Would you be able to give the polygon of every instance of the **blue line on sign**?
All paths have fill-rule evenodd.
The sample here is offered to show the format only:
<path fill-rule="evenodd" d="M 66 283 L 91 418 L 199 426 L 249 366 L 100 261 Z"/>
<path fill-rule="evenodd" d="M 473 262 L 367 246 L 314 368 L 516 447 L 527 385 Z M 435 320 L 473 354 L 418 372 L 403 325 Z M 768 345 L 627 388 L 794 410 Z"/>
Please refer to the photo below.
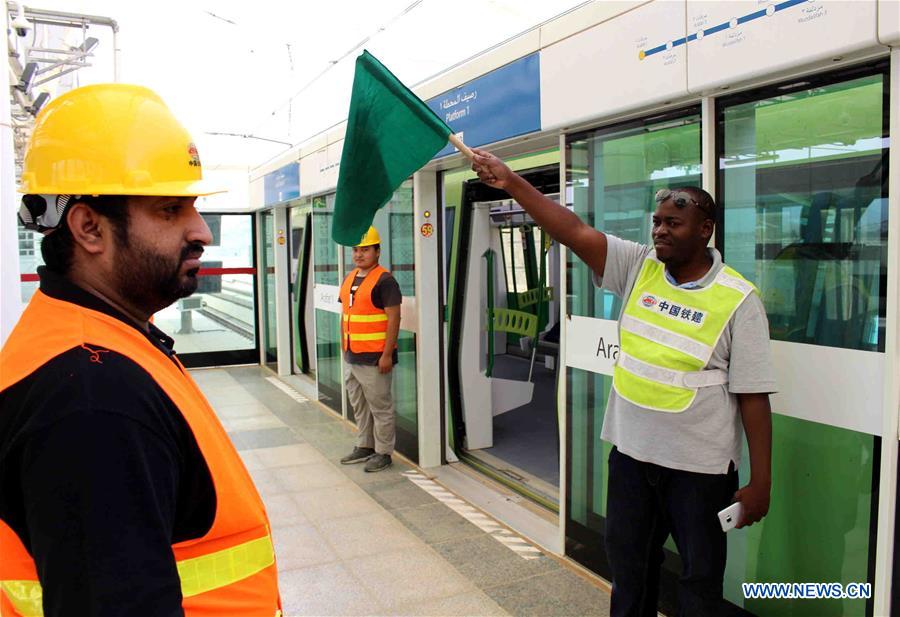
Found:
<path fill-rule="evenodd" d="M 762 17 L 766 16 L 766 10 L 765 9 L 749 14 L 742 17 L 737 20 L 737 22 L 739 25 L 753 20 Z"/>
<path fill-rule="evenodd" d="M 729 24 L 728 22 L 720 24 L 711 28 L 704 30 L 704 36 L 707 36 L 729 28 Z"/>
<path fill-rule="evenodd" d="M 809 0 L 787 0 L 776 5 L 775 6 L 775 11 L 777 12 L 808 1 Z"/>
<path fill-rule="evenodd" d="M 737 25 L 739 25 L 767 16 L 767 9 L 762 9 L 743 16 L 736 20 Z M 773 5 L 775 12 L 781 11 L 806 2 L 811 0 L 784 0 L 783 2 Z M 704 36 L 709 36 L 730 28 L 730 21 L 713 26 L 702 31 Z M 672 48 L 687 42 L 698 40 L 697 33 L 672 41 Z M 646 51 L 641 55 L 642 58 L 648 56 L 667 50 L 667 44 L 663 44 Z"/>

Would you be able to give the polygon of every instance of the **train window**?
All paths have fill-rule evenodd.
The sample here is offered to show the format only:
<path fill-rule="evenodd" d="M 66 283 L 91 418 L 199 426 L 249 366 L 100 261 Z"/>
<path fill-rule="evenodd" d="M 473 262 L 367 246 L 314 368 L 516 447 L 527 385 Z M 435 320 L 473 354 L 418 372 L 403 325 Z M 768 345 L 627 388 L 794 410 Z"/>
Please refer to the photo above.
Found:
<path fill-rule="evenodd" d="M 766 308 L 772 340 L 804 345 L 772 345 L 774 361 L 789 375 L 800 362 L 817 363 L 813 345 L 830 347 L 835 372 L 820 379 L 853 382 L 863 379 L 874 392 L 881 389 L 882 374 L 863 374 L 851 364 L 860 351 L 884 351 L 887 264 L 888 98 L 886 61 L 833 73 L 804 77 L 803 81 L 739 93 L 717 101 L 718 198 L 721 206 L 717 237 L 726 262 L 756 284 Z M 873 505 L 877 503 L 878 439 L 869 432 L 847 429 L 846 422 L 871 412 L 850 395 L 827 410 L 790 398 L 802 387 L 789 376 L 777 376 L 783 397 L 773 399 L 773 476 L 781 487 L 803 487 L 773 492 L 773 506 L 754 537 L 730 550 L 725 579 L 726 596 L 752 613 L 781 611 L 740 596 L 740 583 L 747 580 L 818 580 L 838 575 L 846 580 L 871 581 L 875 554 Z M 847 600 L 837 614 L 863 614 L 867 609 L 863 600 Z M 810 603 L 811 612 L 824 615 L 833 605 Z M 746 454 L 738 473 L 747 478 L 749 467 Z"/>
<path fill-rule="evenodd" d="M 727 262 L 757 284 L 767 309 L 772 339 L 862 350 L 884 350 L 887 249 L 887 127 L 884 78 L 880 73 L 832 84 L 809 86 L 805 89 L 749 100 L 725 101 L 720 105 L 719 128 L 724 146 L 720 161 L 721 195 L 724 208 L 724 246 Z"/>

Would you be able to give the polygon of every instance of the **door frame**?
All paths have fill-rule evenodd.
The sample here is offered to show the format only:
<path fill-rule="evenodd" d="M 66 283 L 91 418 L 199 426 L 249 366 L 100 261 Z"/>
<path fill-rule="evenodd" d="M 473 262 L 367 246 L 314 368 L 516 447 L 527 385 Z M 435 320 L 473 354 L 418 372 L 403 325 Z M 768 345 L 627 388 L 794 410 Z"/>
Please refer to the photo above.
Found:
<path fill-rule="evenodd" d="M 461 348 L 462 322 L 466 301 L 467 264 L 469 259 L 473 204 L 477 202 L 505 200 L 510 198 L 506 192 L 489 186 L 476 179 L 464 181 L 461 202 L 456 213 L 448 267 L 452 271 L 448 282 L 447 327 L 445 369 L 447 413 L 443 415 L 444 429 L 449 447 L 458 459 L 506 487 L 551 511 L 559 513 L 560 504 L 553 502 L 463 449 L 462 444 L 466 434 L 461 398 L 462 384 L 460 352 Z M 518 172 L 544 193 L 559 193 L 559 165 L 551 165 Z M 557 376 L 556 393 L 559 392 L 559 372 Z"/>

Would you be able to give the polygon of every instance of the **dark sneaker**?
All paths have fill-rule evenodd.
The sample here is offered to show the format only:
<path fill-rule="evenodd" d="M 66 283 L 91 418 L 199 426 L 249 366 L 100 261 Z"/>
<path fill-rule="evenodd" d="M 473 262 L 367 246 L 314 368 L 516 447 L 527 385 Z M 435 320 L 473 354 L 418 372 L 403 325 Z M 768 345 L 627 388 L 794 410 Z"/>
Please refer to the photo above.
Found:
<path fill-rule="evenodd" d="M 377 472 L 386 469 L 392 465 L 392 460 L 390 455 L 384 454 L 374 454 L 367 462 L 365 466 L 365 472 Z"/>
<path fill-rule="evenodd" d="M 361 463 L 366 461 L 375 454 L 374 448 L 367 448 L 355 447 L 353 451 L 348 455 L 339 460 L 341 464 L 352 464 Z"/>

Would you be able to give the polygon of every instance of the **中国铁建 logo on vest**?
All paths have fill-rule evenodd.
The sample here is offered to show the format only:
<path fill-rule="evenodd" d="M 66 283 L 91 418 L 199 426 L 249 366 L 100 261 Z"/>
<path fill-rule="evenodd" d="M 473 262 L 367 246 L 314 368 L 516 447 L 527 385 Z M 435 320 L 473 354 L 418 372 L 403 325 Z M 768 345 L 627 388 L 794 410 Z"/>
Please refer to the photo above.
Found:
<path fill-rule="evenodd" d="M 638 305 L 643 308 L 680 322 L 698 326 L 702 325 L 706 317 L 705 311 L 701 310 L 667 299 L 658 297 L 648 293 L 642 293 L 638 301 Z"/>

